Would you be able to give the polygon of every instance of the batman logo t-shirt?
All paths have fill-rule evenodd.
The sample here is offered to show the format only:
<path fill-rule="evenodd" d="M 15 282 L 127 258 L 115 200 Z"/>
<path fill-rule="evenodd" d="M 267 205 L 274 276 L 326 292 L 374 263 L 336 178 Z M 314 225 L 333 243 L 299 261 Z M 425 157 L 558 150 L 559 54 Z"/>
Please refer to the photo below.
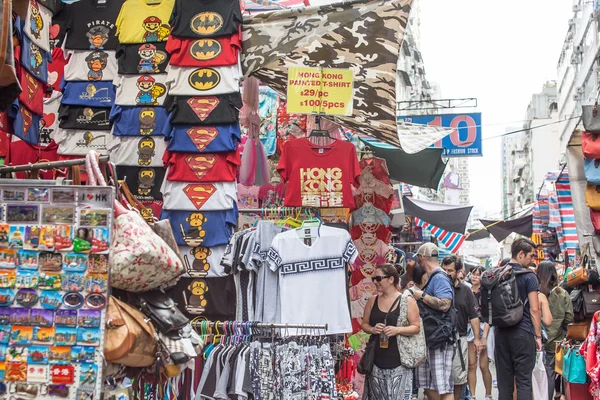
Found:
<path fill-rule="evenodd" d="M 239 111 L 243 105 L 240 92 L 221 95 L 207 96 L 190 96 L 186 97 L 182 96 L 170 97 L 165 105 L 170 113 L 170 124 L 203 125 L 208 125 L 227 124 L 239 121 Z"/>
<path fill-rule="evenodd" d="M 124 166 L 117 166 L 117 175 L 118 179 L 124 179 L 133 195 L 138 199 L 142 201 L 161 200 L 163 199 L 160 189 L 162 183 L 166 172 L 165 168 L 159 167 L 146 167 Z"/>
<path fill-rule="evenodd" d="M 115 56 L 115 51 L 109 50 L 71 50 L 67 52 L 67 57 L 70 56 L 69 61 L 65 67 L 64 72 L 64 79 L 67 81 L 88 81 L 92 82 L 99 81 L 113 81 L 117 76 L 117 64 Z"/>
<path fill-rule="evenodd" d="M 150 136 L 140 137 L 122 136 L 120 137 L 114 137 L 110 150 L 111 154 L 111 161 L 118 165 L 136 166 L 145 167 L 163 167 L 162 157 L 166 149 L 166 143 L 162 137 L 154 137 Z"/>
<path fill-rule="evenodd" d="M 118 60 L 118 68 L 119 74 L 150 74 L 165 73 L 166 68 L 169 63 L 169 53 L 165 50 L 167 42 L 150 43 L 119 45 L 117 49 L 116 56 Z"/>
<path fill-rule="evenodd" d="M 240 90 L 240 82 L 242 78 L 242 74 L 241 67 L 236 63 L 235 65 L 218 67 L 179 67 L 171 65 L 168 67 L 167 84 L 169 87 L 169 94 L 176 96 L 205 96 L 230 93 L 235 92 Z"/>
<path fill-rule="evenodd" d="M 239 0 L 210 0 L 198 1 L 176 0 L 174 11 L 171 18 L 172 34 L 173 36 L 185 38 L 212 38 L 232 35 L 237 32 L 239 27 L 242 22 L 242 16 L 240 8 Z"/>
<path fill-rule="evenodd" d="M 167 149 L 174 152 L 203 153 L 209 153 L 226 152 L 236 150 L 241 135 L 239 123 L 225 125 L 209 126 L 169 125 L 168 123 L 165 127 L 166 138 L 169 142 Z"/>
<path fill-rule="evenodd" d="M 123 106 L 115 105 L 111 110 L 109 118 L 114 122 L 113 131 L 113 135 L 118 136 L 155 136 L 163 134 L 163 128 L 167 120 L 167 110 L 163 107 L 141 106 Z"/>
<path fill-rule="evenodd" d="M 102 130 L 110 131 L 112 124 L 109 119 L 110 109 L 102 107 L 89 107 L 73 106 L 62 104 L 59 111 L 60 128 L 71 129 Z"/>
<path fill-rule="evenodd" d="M 170 65 L 185 67 L 205 67 L 235 65 L 238 61 L 239 52 L 241 49 L 241 31 L 230 36 L 215 38 L 189 39 L 179 38 L 172 36 L 168 38 L 166 49 L 171 55 Z"/>

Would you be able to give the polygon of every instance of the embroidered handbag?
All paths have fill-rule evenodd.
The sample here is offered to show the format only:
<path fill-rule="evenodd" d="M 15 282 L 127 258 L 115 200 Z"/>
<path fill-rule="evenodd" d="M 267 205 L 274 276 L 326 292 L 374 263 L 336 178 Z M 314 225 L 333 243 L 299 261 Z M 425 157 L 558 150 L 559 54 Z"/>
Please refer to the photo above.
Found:
<path fill-rule="evenodd" d="M 589 132 L 583 132 L 582 137 L 582 149 L 584 157 L 592 159 L 595 158 L 600 158 L 600 140 L 598 140 L 598 134 L 594 134 Z"/>
<path fill-rule="evenodd" d="M 587 206 L 592 209 L 600 211 L 600 186 L 595 185 L 587 184 L 585 197 Z"/>
<path fill-rule="evenodd" d="M 403 366 L 407 368 L 415 368 L 421 364 L 426 359 L 427 351 L 423 326 L 423 322 L 420 320 L 420 329 L 418 334 L 410 336 L 401 335 L 397 335 L 398 344 L 398 348 L 400 355 L 400 361 Z M 403 295 L 400 304 L 399 316 L 398 321 L 398 326 L 402 326 L 404 327 L 409 325 L 408 316 L 408 296 Z"/>
<path fill-rule="evenodd" d="M 596 134 L 600 134 L 600 116 L 598 102 L 593 105 L 584 105 L 582 108 L 582 119 L 585 131 Z"/>
<path fill-rule="evenodd" d="M 587 376 L 585 364 L 585 360 L 581 352 L 579 346 L 575 348 L 569 348 L 567 352 L 564 357 L 563 368 L 563 376 L 567 382 L 572 383 L 581 384 L 585 384 L 587 380 Z"/>
<path fill-rule="evenodd" d="M 555 350 L 555 363 L 554 370 L 556 374 L 562 375 L 563 371 L 564 349 L 564 348 L 560 343 L 556 343 Z"/>

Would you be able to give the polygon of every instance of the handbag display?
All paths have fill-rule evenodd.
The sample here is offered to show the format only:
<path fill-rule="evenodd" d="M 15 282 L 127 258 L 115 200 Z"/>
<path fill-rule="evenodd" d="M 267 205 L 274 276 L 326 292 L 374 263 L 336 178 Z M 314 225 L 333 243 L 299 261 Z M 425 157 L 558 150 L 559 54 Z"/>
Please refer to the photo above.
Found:
<path fill-rule="evenodd" d="M 106 322 L 106 338 L 104 348 L 104 354 L 106 361 L 131 367 L 147 367 L 153 365 L 155 361 L 157 349 L 157 343 L 155 340 L 155 331 L 151 322 L 147 321 L 144 315 L 139 311 L 127 304 L 111 296 L 108 303 Z"/>
<path fill-rule="evenodd" d="M 600 159 L 596 158 L 585 158 L 584 161 L 584 173 L 586 180 L 589 184 L 596 185 L 600 185 Z"/>
<path fill-rule="evenodd" d="M 574 316 L 574 320 L 577 322 L 585 320 L 584 312 L 583 307 L 583 289 L 573 289 L 570 294 L 570 299 L 572 303 Z"/>
<path fill-rule="evenodd" d="M 563 369 L 564 353 L 565 349 L 560 343 L 556 343 L 555 350 L 555 363 L 554 370 L 556 374 L 562 375 Z"/>
<path fill-rule="evenodd" d="M 600 134 L 600 114 L 598 108 L 598 104 L 597 102 L 593 105 L 586 105 L 582 106 L 582 120 L 584 127 L 585 131 L 595 134 Z"/>
<path fill-rule="evenodd" d="M 587 375 L 585 365 L 585 359 L 581 353 L 579 347 L 575 348 L 569 348 L 566 353 L 564 357 L 563 366 L 563 376 L 566 381 L 570 383 L 585 384 L 587 380 Z"/>
<path fill-rule="evenodd" d="M 600 140 L 598 140 L 598 134 L 594 134 L 589 132 L 582 132 L 582 148 L 583 154 L 585 158 L 600 158 Z"/>
<path fill-rule="evenodd" d="M 579 286 L 588 282 L 588 272 L 586 268 L 580 267 L 573 270 L 567 275 L 567 283 L 568 287 L 573 288 Z"/>
<path fill-rule="evenodd" d="M 155 290 L 150 292 L 138 293 L 137 298 L 138 304 L 143 313 L 150 318 L 158 330 L 165 335 L 175 339 L 179 338 L 179 330 L 189 324 L 189 320 L 177 307 L 176 303 L 162 291 Z"/>
<path fill-rule="evenodd" d="M 573 340 L 582 341 L 586 339 L 588 335 L 590 328 L 590 321 L 585 321 L 581 322 L 575 323 L 571 323 L 567 326 L 567 330 L 566 339 Z"/>
<path fill-rule="evenodd" d="M 597 311 L 600 311 L 600 292 L 594 291 L 590 291 L 584 290 L 582 294 L 583 294 L 583 314 L 585 318 L 592 318 Z"/>
<path fill-rule="evenodd" d="M 586 205 L 590 208 L 596 210 L 600 210 L 600 186 L 596 185 L 587 184 L 585 197 L 586 199 Z"/>

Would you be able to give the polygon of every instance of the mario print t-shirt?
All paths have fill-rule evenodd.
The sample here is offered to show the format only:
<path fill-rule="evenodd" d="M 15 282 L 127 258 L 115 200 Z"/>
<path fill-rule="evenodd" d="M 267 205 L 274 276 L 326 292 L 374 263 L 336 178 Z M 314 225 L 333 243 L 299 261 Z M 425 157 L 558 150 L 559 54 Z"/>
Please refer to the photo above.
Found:
<path fill-rule="evenodd" d="M 159 106 L 163 105 L 167 93 L 167 89 L 165 83 L 166 79 L 166 75 L 162 74 L 155 75 L 123 76 L 117 81 L 115 81 L 117 88 L 115 104 L 123 106 Z"/>
<path fill-rule="evenodd" d="M 51 50 L 50 46 L 49 33 L 52 17 L 52 13 L 47 8 L 40 4 L 35 0 L 30 0 L 25 21 L 24 31 L 31 41 L 46 52 L 50 52 Z"/>
<path fill-rule="evenodd" d="M 240 92 L 221 95 L 209 96 L 182 96 L 170 97 L 166 107 L 170 113 L 170 124 L 205 125 L 212 125 L 233 123 L 239 121 L 239 112 L 243 104 Z"/>
<path fill-rule="evenodd" d="M 109 118 L 114 122 L 112 135 L 119 136 L 154 136 L 163 135 L 163 128 L 167 120 L 167 112 L 164 107 L 142 106 L 123 106 L 115 105 L 112 109 Z"/>
<path fill-rule="evenodd" d="M 169 87 L 169 94 L 176 96 L 205 96 L 223 94 L 235 92 L 240 90 L 240 82 L 242 78 L 242 72 L 239 63 L 234 64 L 236 65 L 217 67 L 201 67 L 197 68 L 189 67 L 179 67 L 171 65 L 167 68 L 167 83 Z"/>
<path fill-rule="evenodd" d="M 65 81 L 113 81 L 117 76 L 117 64 L 115 55 L 115 51 L 107 50 L 96 50 L 92 51 L 86 50 L 71 50 L 67 52 L 67 57 L 70 56 L 69 61 L 65 67 L 64 74 Z"/>
<path fill-rule="evenodd" d="M 242 40 L 240 31 L 230 36 L 215 38 L 187 39 L 170 36 L 167 42 L 166 49 L 171 55 L 171 60 L 169 64 L 182 67 L 204 67 L 234 65 L 238 62 Z"/>
<path fill-rule="evenodd" d="M 166 143 L 162 138 L 149 136 L 141 137 L 114 137 L 110 150 L 111 154 L 111 161 L 118 165 L 149 167 L 163 167 L 162 157 L 166 149 Z"/>
<path fill-rule="evenodd" d="M 65 105 L 61 105 L 59 112 L 58 118 L 60 121 L 59 128 L 72 129 L 105 130 L 110 131 L 112 124 L 109 119 L 110 109 L 103 107 L 86 107 Z"/>
<path fill-rule="evenodd" d="M 169 64 L 169 55 L 165 49 L 167 42 L 157 42 L 155 43 L 131 44 L 121 45 L 117 48 L 116 56 L 118 60 L 118 68 L 119 74 L 148 74 L 165 73 L 167 65 Z"/>
<path fill-rule="evenodd" d="M 123 5 L 116 22 L 118 39 L 120 44 L 133 44 L 152 43 L 166 41 L 170 33 L 169 19 L 173 10 L 174 0 L 160 0 L 160 3 L 155 5 L 146 0 L 128 0 Z"/>
<path fill-rule="evenodd" d="M 175 9 L 171 19 L 172 31 L 173 36 L 185 38 L 211 38 L 231 35 L 237 32 L 239 27 L 242 22 L 242 17 L 239 0 L 209 0 L 199 1 L 177 0 L 175 3 Z"/>

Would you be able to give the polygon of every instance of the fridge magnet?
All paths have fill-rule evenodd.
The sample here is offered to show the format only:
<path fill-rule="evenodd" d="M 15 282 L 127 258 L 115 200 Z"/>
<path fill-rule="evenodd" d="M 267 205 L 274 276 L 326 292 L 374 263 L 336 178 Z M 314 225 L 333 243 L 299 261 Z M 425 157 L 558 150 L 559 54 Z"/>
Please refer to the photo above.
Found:
<path fill-rule="evenodd" d="M 51 345 L 54 343 L 55 333 L 55 327 L 39 327 L 35 326 L 37 327 L 33 327 L 33 344 L 40 345 Z"/>
<path fill-rule="evenodd" d="M 74 189 L 52 189 L 52 203 L 56 203 L 58 204 L 62 203 L 71 204 L 75 203 L 76 197 Z"/>
<path fill-rule="evenodd" d="M 9 385 L 9 391 L 11 395 L 14 394 L 20 396 L 27 398 L 37 398 L 39 391 L 39 386 L 30 383 L 13 383 Z M 16 398 L 13 396 L 11 396 L 11 400 Z M 15 397 L 19 399 L 22 397 Z M 29 382 L 29 378 L 28 381 Z"/>
<path fill-rule="evenodd" d="M 96 348 L 88 346 L 73 346 L 71 349 L 71 361 L 79 363 L 95 363 L 95 356 Z"/>
<path fill-rule="evenodd" d="M 4 308 L 0 308 L 0 325 L 9 324 L 10 320 L 10 308 L 6 308 L 2 307 Z M 0 338 L 0 343 L 5 343 L 1 340 Z M 0 330 L 1 332 L 1 327 Z"/>
<path fill-rule="evenodd" d="M 31 325 L 35 326 L 44 327 L 52 327 L 54 319 L 54 314 L 52 310 L 36 308 L 31 309 L 30 316 Z"/>
<path fill-rule="evenodd" d="M 82 327 L 89 328 L 99 328 L 101 323 L 101 310 L 79 310 L 77 320 L 78 325 Z"/>
<path fill-rule="evenodd" d="M 84 302 L 84 298 L 80 293 L 73 291 L 65 294 L 63 298 L 63 306 L 68 309 L 78 309 L 82 307 Z"/>
<path fill-rule="evenodd" d="M 17 254 L 16 250 L 0 250 L 0 268 L 6 268 L 11 269 L 16 267 L 17 263 Z"/>
<path fill-rule="evenodd" d="M 108 271 L 108 256 L 104 254 L 91 254 L 87 262 L 88 268 L 88 273 L 106 274 Z"/>
<path fill-rule="evenodd" d="M 17 266 L 22 269 L 31 270 L 38 270 L 38 252 L 29 250 L 18 250 L 17 255 Z"/>
<path fill-rule="evenodd" d="M 71 272 L 84 272 L 86 269 L 86 265 L 88 261 L 88 254 L 72 253 L 68 253 L 64 255 L 63 262 L 63 270 Z"/>
<path fill-rule="evenodd" d="M 76 230 L 74 241 L 74 251 L 81 253 L 88 252 L 91 250 L 92 242 L 92 232 L 91 228 L 83 228 L 81 227 Z"/>
<path fill-rule="evenodd" d="M 55 239 L 57 232 L 57 228 L 52 226 L 42 226 L 40 233 L 40 237 L 39 250 L 54 250 L 54 245 Z"/>
<path fill-rule="evenodd" d="M 49 381 L 49 365 L 35 364 L 31 365 L 28 365 L 27 374 L 27 381 L 33 383 L 45 383 Z"/>
<path fill-rule="evenodd" d="M 2 362 L 6 361 L 6 355 L 8 347 L 7 344 L 0 344 L 0 362 Z"/>
<path fill-rule="evenodd" d="M 57 227 L 56 234 L 54 241 L 54 249 L 57 251 L 69 251 L 73 250 L 72 226 L 68 225 L 62 225 Z"/>
<path fill-rule="evenodd" d="M 12 270 L 0 270 L 0 288 L 14 288 L 16 284 L 16 271 Z"/>
<path fill-rule="evenodd" d="M 51 346 L 49 353 L 49 360 L 51 363 L 66 364 L 71 362 L 71 346 Z"/>
<path fill-rule="evenodd" d="M 91 293 L 86 296 L 85 300 L 85 304 L 89 309 L 93 309 L 95 310 L 104 308 L 106 304 L 106 299 L 104 295 L 97 293 Z"/>
<path fill-rule="evenodd" d="M 62 268 L 63 260 L 62 254 L 58 253 L 48 252 L 40 252 L 39 257 L 39 268 L 41 272 L 60 272 Z"/>
<path fill-rule="evenodd" d="M 94 388 L 96 383 L 96 378 L 98 374 L 98 369 L 97 365 L 84 363 L 80 367 L 80 386 L 85 387 Z"/>
<path fill-rule="evenodd" d="M 92 228 L 92 245 L 91 252 L 94 253 L 104 253 L 104 254 L 108 253 L 110 239 L 109 234 L 108 228 Z"/>
<path fill-rule="evenodd" d="M 48 364 L 49 356 L 49 347 L 45 346 L 30 346 L 27 361 L 28 364 Z"/>
<path fill-rule="evenodd" d="M 9 325 L 0 325 L 0 343 L 3 344 L 8 344 L 10 340 L 10 335 L 12 327 Z M 7 318 L 5 324 L 8 324 L 9 320 L 9 314 L 7 314 Z"/>
<path fill-rule="evenodd" d="M 47 385 L 41 390 L 45 390 L 47 395 L 51 397 L 58 398 L 66 399 L 69 398 L 70 389 L 68 385 L 62 384 L 49 384 L 51 385 Z"/>
<path fill-rule="evenodd" d="M 34 250 L 38 249 L 40 240 L 41 227 L 37 226 L 27 225 L 25 228 L 25 235 L 23 248 L 27 250 Z"/>
<path fill-rule="evenodd" d="M 105 209 L 81 209 L 79 212 L 79 226 L 108 226 L 109 210 Z"/>
<path fill-rule="evenodd" d="M 12 346 L 8 348 L 6 356 L 6 360 L 7 362 L 11 362 L 26 363 L 28 358 L 28 347 L 20 347 Z"/>
<path fill-rule="evenodd" d="M 100 343 L 101 333 L 100 329 L 94 328 L 89 328 L 77 327 L 77 345 L 84 346 L 99 346 Z"/>
<path fill-rule="evenodd" d="M 13 304 L 15 298 L 15 294 L 13 290 L 9 289 L 0 289 L 0 307 L 5 307 L 9 306 Z"/>
<path fill-rule="evenodd" d="M 24 202 L 25 200 L 25 190 L 10 190 L 4 189 L 2 193 L 2 197 L 3 201 L 10 202 Z"/>
<path fill-rule="evenodd" d="M 42 223 L 47 224 L 57 224 L 61 225 L 65 224 L 69 225 L 75 223 L 74 210 L 74 206 L 43 206 L 42 211 Z"/>
<path fill-rule="evenodd" d="M 39 223 L 39 205 L 10 205 L 10 204 L 6 206 L 6 223 L 35 224 Z"/>
<path fill-rule="evenodd" d="M 16 249 L 23 248 L 24 240 L 23 242 L 25 227 L 18 225 L 14 226 L 10 226 L 9 235 L 9 248 Z"/>
<path fill-rule="evenodd" d="M 0 362 L 0 381 L 6 380 L 5 379 L 5 375 L 6 363 L 4 362 Z M 1 388 L 6 392 L 6 385 L 3 381 L 1 385 L 5 385 Z"/>
<path fill-rule="evenodd" d="M 11 311 L 11 316 L 10 323 L 13 325 L 28 325 L 30 324 L 30 320 L 29 309 L 19 308 L 12 308 Z"/>
<path fill-rule="evenodd" d="M 62 291 L 83 291 L 84 289 L 86 277 L 83 273 L 79 272 L 70 272 L 63 274 L 62 283 Z"/>
<path fill-rule="evenodd" d="M 6 381 L 19 382 L 25 382 L 27 379 L 27 364 L 23 363 L 11 363 L 7 362 L 5 365 L 5 377 L 4 377 Z"/>
<path fill-rule="evenodd" d="M 94 392 L 92 388 L 78 388 L 76 394 L 76 399 L 79 400 L 94 400 Z"/>
<path fill-rule="evenodd" d="M 62 288 L 62 281 L 63 277 L 61 274 L 53 273 L 41 273 L 39 276 L 39 280 L 38 287 L 40 290 L 49 291 L 60 291 Z"/>
<path fill-rule="evenodd" d="M 77 343 L 78 336 L 78 332 L 76 328 L 60 326 L 55 328 L 55 345 L 62 346 L 71 346 Z"/>
<path fill-rule="evenodd" d="M 10 341 L 9 343 L 11 346 L 14 345 L 24 346 L 32 344 L 33 331 L 33 327 L 29 326 L 25 326 L 13 325 L 11 330 L 10 337 Z"/>
<path fill-rule="evenodd" d="M 70 365 L 51 365 L 51 380 L 53 384 L 70 385 L 74 383 L 74 379 L 75 375 L 74 366 Z"/>
<path fill-rule="evenodd" d="M 16 276 L 15 286 L 17 289 L 26 288 L 34 288 L 38 287 L 39 279 L 39 275 L 37 271 L 18 270 Z"/>
<path fill-rule="evenodd" d="M 50 310 L 54 310 L 60 307 L 62 303 L 62 295 L 55 291 L 49 290 L 44 290 L 40 295 L 40 303 L 42 307 Z"/>
<path fill-rule="evenodd" d="M 90 274 L 86 276 L 85 283 L 85 291 L 92 293 L 104 293 L 107 291 L 108 281 L 108 275 L 104 274 Z"/>
<path fill-rule="evenodd" d="M 8 242 L 8 238 L 9 234 L 10 226 L 5 224 L 0 224 L 0 248 L 5 249 L 9 248 Z"/>
<path fill-rule="evenodd" d="M 55 324 L 58 326 L 62 326 L 75 327 L 77 324 L 77 310 L 57 310 L 54 317 Z"/>
<path fill-rule="evenodd" d="M 36 305 L 39 299 L 39 296 L 36 290 L 29 288 L 25 288 L 18 290 L 18 291 L 15 297 L 16 302 L 23 307 L 30 308 Z"/>
<path fill-rule="evenodd" d="M 30 202 L 48 202 L 49 200 L 49 189 L 47 188 L 28 188 L 27 191 L 27 200 Z"/>

